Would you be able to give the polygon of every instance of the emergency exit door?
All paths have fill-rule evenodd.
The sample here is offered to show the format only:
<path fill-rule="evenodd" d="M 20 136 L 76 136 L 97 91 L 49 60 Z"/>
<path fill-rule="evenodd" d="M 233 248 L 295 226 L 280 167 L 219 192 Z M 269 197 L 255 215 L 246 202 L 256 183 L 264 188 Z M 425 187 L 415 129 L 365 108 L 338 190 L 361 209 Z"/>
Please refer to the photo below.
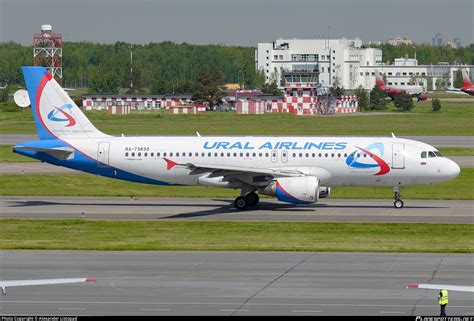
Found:
<path fill-rule="evenodd" d="M 392 168 L 395 169 L 401 169 L 405 168 L 404 146 L 404 145 L 405 144 L 401 144 L 397 143 L 392 145 Z"/>
<path fill-rule="evenodd" d="M 109 165 L 109 159 L 110 143 L 108 142 L 100 142 L 98 146 L 97 161 L 98 159 L 98 167 L 108 167 Z"/>

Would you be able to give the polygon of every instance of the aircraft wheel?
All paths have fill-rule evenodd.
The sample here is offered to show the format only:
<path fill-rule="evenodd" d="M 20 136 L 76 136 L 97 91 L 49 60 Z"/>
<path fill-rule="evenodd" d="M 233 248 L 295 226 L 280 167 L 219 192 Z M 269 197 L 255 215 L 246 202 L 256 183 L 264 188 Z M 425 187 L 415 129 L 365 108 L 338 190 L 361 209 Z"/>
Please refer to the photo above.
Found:
<path fill-rule="evenodd" d="M 259 195 L 254 192 L 252 192 L 248 194 L 245 196 L 246 203 L 247 201 L 248 206 L 254 206 L 258 204 L 259 202 Z"/>
<path fill-rule="evenodd" d="M 246 209 L 249 205 L 245 197 L 241 196 L 240 196 L 236 198 L 234 202 L 234 205 L 237 210 L 242 210 Z"/>
<path fill-rule="evenodd" d="M 398 199 L 396 201 L 395 199 L 394 206 L 395 208 L 399 209 L 404 207 L 404 202 L 402 200 Z"/>

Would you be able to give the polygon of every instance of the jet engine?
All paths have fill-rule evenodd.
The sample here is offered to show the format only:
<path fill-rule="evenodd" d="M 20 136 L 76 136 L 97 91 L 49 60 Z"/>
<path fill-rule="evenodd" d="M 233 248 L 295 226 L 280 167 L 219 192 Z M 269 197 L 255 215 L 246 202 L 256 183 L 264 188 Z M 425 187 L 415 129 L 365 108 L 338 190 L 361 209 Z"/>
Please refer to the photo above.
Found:
<path fill-rule="evenodd" d="M 319 198 L 319 179 L 314 176 L 305 176 L 301 177 L 287 177 L 274 179 L 271 183 L 264 188 L 259 190 L 259 193 L 265 195 L 274 196 L 281 201 L 294 204 L 307 204 L 317 202 Z"/>
<path fill-rule="evenodd" d="M 325 198 L 331 197 L 330 196 L 331 192 L 331 187 L 320 187 L 319 190 L 319 197 L 320 199 Z"/>

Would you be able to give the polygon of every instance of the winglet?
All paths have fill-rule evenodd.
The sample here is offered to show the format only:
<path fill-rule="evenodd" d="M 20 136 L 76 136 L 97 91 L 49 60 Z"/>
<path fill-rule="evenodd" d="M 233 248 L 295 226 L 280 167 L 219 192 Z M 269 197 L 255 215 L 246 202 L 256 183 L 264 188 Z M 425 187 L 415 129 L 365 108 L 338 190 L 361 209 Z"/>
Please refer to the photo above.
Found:
<path fill-rule="evenodd" d="M 196 132 L 197 137 L 201 137 L 200 133 L 197 131 Z"/>
<path fill-rule="evenodd" d="M 177 163 L 173 161 L 166 158 L 162 158 L 167 162 L 167 170 L 171 170 L 173 167 L 177 165 Z"/>
<path fill-rule="evenodd" d="M 395 134 L 393 132 L 391 133 L 392 137 L 392 138 L 396 138 Z"/>

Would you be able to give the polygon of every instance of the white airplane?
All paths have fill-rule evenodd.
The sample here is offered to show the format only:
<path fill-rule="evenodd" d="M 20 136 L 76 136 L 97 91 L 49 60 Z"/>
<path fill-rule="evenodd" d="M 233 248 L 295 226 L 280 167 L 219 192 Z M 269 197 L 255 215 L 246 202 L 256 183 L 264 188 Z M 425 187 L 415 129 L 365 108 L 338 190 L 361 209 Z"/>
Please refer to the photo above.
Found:
<path fill-rule="evenodd" d="M 465 292 L 474 292 L 474 286 L 463 286 L 453 285 L 433 284 L 411 284 L 406 287 L 408 288 L 413 288 L 426 289 L 439 290 L 443 289 L 447 290 Z"/>
<path fill-rule="evenodd" d="M 402 208 L 404 204 L 400 197 L 400 187 L 411 185 L 430 184 L 452 180 L 460 174 L 460 168 L 456 163 L 444 157 L 432 146 L 412 140 L 393 137 L 281 137 L 277 136 L 255 137 L 250 136 L 238 137 L 221 136 L 207 137 L 202 136 L 186 137 L 167 136 L 145 137 L 112 137 L 97 130 L 66 93 L 43 67 L 22 67 L 33 112 L 39 140 L 20 143 L 13 147 L 14 152 L 49 163 L 104 176 L 134 182 L 163 185 L 196 185 L 240 189 L 240 196 L 235 199 L 234 204 L 237 209 L 242 210 L 259 203 L 259 194 L 274 196 L 281 201 L 296 204 L 310 204 L 329 196 L 331 187 L 356 186 L 393 187 L 396 208 Z"/>
<path fill-rule="evenodd" d="M 463 81 L 463 86 L 460 88 L 456 88 L 452 87 L 447 89 L 448 92 L 459 93 L 464 93 L 473 96 L 474 94 L 474 86 L 471 81 L 465 69 L 463 69 L 461 70 Z"/>
<path fill-rule="evenodd" d="M 27 286 L 36 285 L 43 285 L 60 284 L 81 283 L 96 282 L 96 278 L 64 278 L 60 279 L 48 279 L 26 280 L 0 280 L 0 286 L 3 295 L 7 295 L 6 288 L 9 287 Z"/>
<path fill-rule="evenodd" d="M 424 101 L 428 99 L 427 92 L 422 86 L 418 85 L 400 85 L 394 86 L 390 85 L 386 85 L 383 78 L 377 70 L 375 70 L 376 86 L 385 91 L 392 100 L 393 100 L 395 96 L 403 92 L 405 92 L 413 97 L 417 98 L 418 101 Z"/>

